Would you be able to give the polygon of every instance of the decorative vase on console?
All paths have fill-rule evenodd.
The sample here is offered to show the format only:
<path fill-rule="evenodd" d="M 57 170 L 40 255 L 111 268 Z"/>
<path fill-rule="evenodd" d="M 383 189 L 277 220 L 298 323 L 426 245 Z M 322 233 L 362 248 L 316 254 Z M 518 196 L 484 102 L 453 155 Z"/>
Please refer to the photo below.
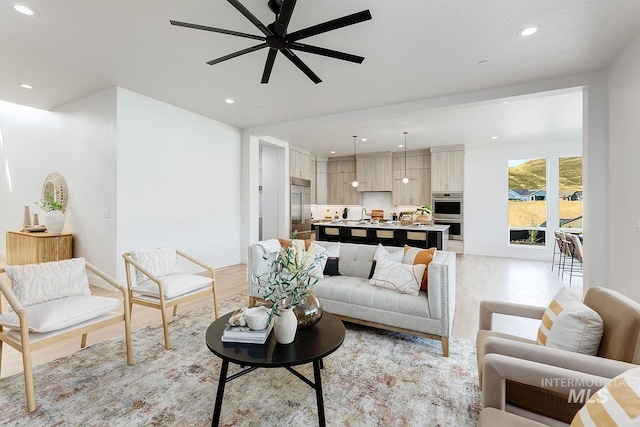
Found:
<path fill-rule="evenodd" d="M 48 195 L 45 200 L 42 200 L 34 203 L 38 206 L 46 213 L 45 218 L 47 230 L 49 234 L 60 234 L 64 227 L 64 214 L 62 211 L 63 207 L 61 203 L 57 202 L 52 195 Z"/>

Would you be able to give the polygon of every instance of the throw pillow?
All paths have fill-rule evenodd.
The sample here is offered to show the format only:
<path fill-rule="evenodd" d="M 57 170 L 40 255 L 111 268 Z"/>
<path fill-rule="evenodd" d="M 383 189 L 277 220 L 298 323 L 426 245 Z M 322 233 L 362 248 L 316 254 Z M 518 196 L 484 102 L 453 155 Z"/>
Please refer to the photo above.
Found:
<path fill-rule="evenodd" d="M 368 278 L 371 279 L 373 276 L 375 271 L 376 265 L 378 261 L 383 259 L 387 259 L 394 262 L 398 262 L 398 263 L 402 262 L 404 256 L 404 252 L 400 250 L 391 253 L 385 248 L 380 244 L 379 244 L 375 251 L 370 273 Z"/>
<path fill-rule="evenodd" d="M 394 290 L 401 293 L 412 295 L 419 295 L 420 283 L 421 278 L 424 273 L 425 268 L 425 264 L 411 265 L 396 262 L 385 259 L 381 259 L 376 264 L 375 272 L 369 283 L 372 285 Z"/>
<path fill-rule="evenodd" d="M 596 355 L 598 351 L 603 332 L 603 321 L 597 312 L 585 305 L 566 288 L 562 287 L 553 299 L 544 313 L 537 337 L 537 344 L 590 355 Z"/>
<path fill-rule="evenodd" d="M 292 241 L 291 239 L 279 238 L 278 237 L 278 242 L 279 240 L 281 246 L 287 248 L 291 245 Z M 304 239 L 306 240 L 298 239 L 294 239 L 296 240 L 300 240 L 304 241 L 305 249 L 306 250 L 308 250 L 313 240 L 309 239 Z"/>
<path fill-rule="evenodd" d="M 421 284 L 420 289 L 425 292 L 427 292 L 428 280 L 428 267 L 431 262 L 435 256 L 436 252 L 436 248 L 423 249 L 411 247 L 405 244 L 404 249 L 404 254 L 403 263 L 408 264 L 416 265 L 417 264 L 424 264 L 426 268 L 423 276 L 421 280 Z"/>
<path fill-rule="evenodd" d="M 150 273 L 157 277 L 180 273 L 177 255 L 175 248 L 164 247 L 164 248 L 130 251 L 132 259 L 138 263 Z M 142 283 L 149 279 L 146 275 L 136 269 L 136 284 Z"/>
<path fill-rule="evenodd" d="M 327 261 L 327 249 L 319 245 L 312 241 L 308 249 L 305 253 L 304 258 L 303 265 L 305 268 L 309 266 L 313 263 L 312 267 L 309 271 L 309 276 L 321 279 L 324 277 L 323 272 L 325 268 Z"/>
<path fill-rule="evenodd" d="M 68 260 L 26 265 L 5 266 L 5 270 L 12 284 L 13 292 L 24 307 L 45 302 L 56 299 L 73 296 L 90 295 L 89 283 L 85 268 L 85 258 L 74 258 Z"/>
<path fill-rule="evenodd" d="M 326 276 L 340 276 L 339 267 L 340 243 L 338 242 L 336 243 L 332 243 L 325 245 L 327 250 L 326 256 L 327 254 L 326 262 L 323 273 Z"/>
<path fill-rule="evenodd" d="M 571 423 L 571 427 L 596 426 L 637 426 L 640 421 L 640 368 L 633 368 L 614 378 L 601 389 L 592 395 L 586 403 L 576 414 Z"/>

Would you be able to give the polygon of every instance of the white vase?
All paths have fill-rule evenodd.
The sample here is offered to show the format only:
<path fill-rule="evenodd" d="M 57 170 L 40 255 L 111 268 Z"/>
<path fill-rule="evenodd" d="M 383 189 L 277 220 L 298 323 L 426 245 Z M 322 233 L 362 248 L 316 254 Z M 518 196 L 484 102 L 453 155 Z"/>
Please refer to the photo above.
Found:
<path fill-rule="evenodd" d="M 287 309 L 278 309 L 279 316 L 275 316 L 274 321 L 274 329 L 276 341 L 281 344 L 288 344 L 294 341 L 297 328 L 297 318 L 293 312 L 292 307 Z"/>
<path fill-rule="evenodd" d="M 64 213 L 58 210 L 51 210 L 46 215 L 46 222 L 47 230 L 49 234 L 60 234 L 64 227 Z"/>

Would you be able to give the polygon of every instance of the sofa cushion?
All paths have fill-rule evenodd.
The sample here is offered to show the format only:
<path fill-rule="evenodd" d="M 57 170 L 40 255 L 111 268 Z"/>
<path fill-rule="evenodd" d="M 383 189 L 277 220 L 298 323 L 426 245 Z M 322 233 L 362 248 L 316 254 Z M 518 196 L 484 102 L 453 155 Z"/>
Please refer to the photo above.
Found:
<path fill-rule="evenodd" d="M 586 306 L 567 289 L 563 286 L 553 299 L 544 313 L 537 337 L 537 344 L 591 355 L 597 354 L 603 331 L 603 323 L 601 317 L 592 309 Z"/>
<path fill-rule="evenodd" d="M 84 295 L 61 298 L 29 306 L 25 308 L 27 316 L 30 332 L 43 333 L 62 329 L 97 317 L 116 309 L 121 303 L 123 299 L 90 295 Z M 19 319 L 15 312 L 8 312 L 10 313 L 0 314 L 0 324 L 11 329 L 19 330 L 20 326 Z"/>
<path fill-rule="evenodd" d="M 382 257 L 376 264 L 375 272 L 369 283 L 374 286 L 378 286 L 394 290 L 398 292 L 413 295 L 419 294 L 421 280 L 426 268 L 424 264 L 411 265 L 402 263 L 394 262 Z"/>
<path fill-rule="evenodd" d="M 23 306 L 27 307 L 31 305 L 38 304 L 52 300 L 73 296 L 90 295 L 89 283 L 85 268 L 85 258 L 75 258 L 67 260 L 35 264 L 6 266 L 5 270 L 12 284 L 12 288 L 14 293 Z"/>
<path fill-rule="evenodd" d="M 130 252 L 132 259 L 138 263 L 150 273 L 157 277 L 180 273 L 178 262 L 177 253 L 174 248 L 165 247 L 161 248 L 141 250 L 132 251 Z M 140 284 L 149 279 L 146 275 L 137 269 L 135 269 L 136 283 Z"/>
<path fill-rule="evenodd" d="M 188 293 L 205 287 L 212 283 L 212 278 L 200 275 L 178 274 L 173 274 L 159 278 L 163 285 L 164 297 L 168 299 L 175 298 Z M 133 287 L 133 290 L 143 295 L 159 298 L 159 289 L 156 283 L 149 279 Z"/>
<path fill-rule="evenodd" d="M 394 262 L 402 262 L 404 254 L 403 252 L 398 250 L 390 253 L 387 249 L 380 244 L 378 244 L 375 251 L 368 278 L 371 279 L 373 278 L 375 271 L 377 262 L 383 259 L 387 259 Z"/>
<path fill-rule="evenodd" d="M 598 426 L 636 426 L 640 424 L 640 367 L 631 369 L 615 377 L 601 389 L 590 397 L 586 403 L 578 412 L 571 423 L 571 427 Z"/>
<path fill-rule="evenodd" d="M 427 292 L 428 280 L 428 267 L 431 262 L 435 256 L 436 248 L 434 247 L 427 249 L 415 248 L 405 245 L 404 248 L 404 257 L 402 262 L 406 264 L 416 265 L 417 264 L 424 264 L 426 268 L 421 280 L 421 284 L 420 289 Z"/>

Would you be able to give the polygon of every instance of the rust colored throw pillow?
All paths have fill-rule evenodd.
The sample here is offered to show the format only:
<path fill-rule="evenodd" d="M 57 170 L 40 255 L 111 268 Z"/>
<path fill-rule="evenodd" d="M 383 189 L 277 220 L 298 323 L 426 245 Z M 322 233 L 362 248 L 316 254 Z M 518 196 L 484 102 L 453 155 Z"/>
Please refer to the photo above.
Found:
<path fill-rule="evenodd" d="M 404 248 L 404 254 L 403 263 L 412 265 L 421 264 L 425 264 L 425 270 L 422 279 L 420 289 L 423 291 L 427 292 L 428 280 L 428 266 L 435 256 L 436 252 L 436 248 L 434 247 L 427 249 L 415 248 L 405 245 Z"/>

